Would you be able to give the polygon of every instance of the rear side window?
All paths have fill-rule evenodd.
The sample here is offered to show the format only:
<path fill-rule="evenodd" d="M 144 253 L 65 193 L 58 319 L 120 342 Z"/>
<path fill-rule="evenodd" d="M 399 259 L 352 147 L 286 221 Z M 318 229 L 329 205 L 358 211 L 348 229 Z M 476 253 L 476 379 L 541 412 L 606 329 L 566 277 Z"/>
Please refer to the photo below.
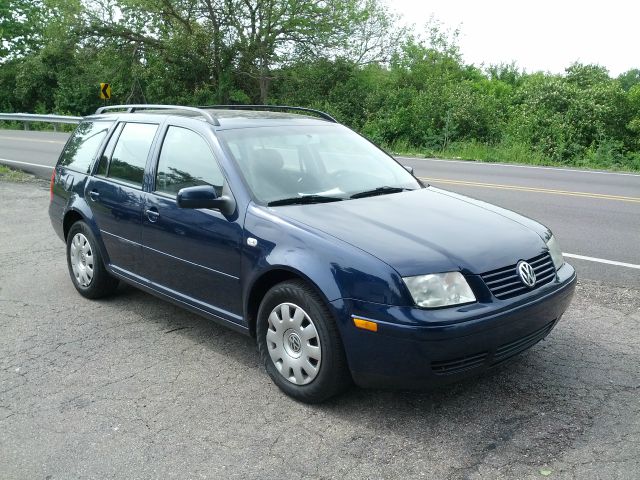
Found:
<path fill-rule="evenodd" d="M 213 185 L 220 196 L 224 180 L 223 175 L 207 142 L 199 134 L 187 129 L 173 126 L 168 128 L 167 133 L 164 139 L 159 159 L 156 180 L 156 191 L 175 196 L 181 188 L 200 185 Z"/>
<path fill-rule="evenodd" d="M 60 160 L 60 164 L 71 169 L 84 173 L 89 173 L 90 167 L 98 149 L 112 124 L 112 122 L 82 122 L 76 129 L 63 152 Z"/>
<path fill-rule="evenodd" d="M 139 186 L 142 186 L 145 167 L 150 148 L 154 138 L 158 126 L 153 124 L 127 123 L 124 127 L 118 139 L 112 155 L 108 170 L 107 177 L 120 180 Z"/>

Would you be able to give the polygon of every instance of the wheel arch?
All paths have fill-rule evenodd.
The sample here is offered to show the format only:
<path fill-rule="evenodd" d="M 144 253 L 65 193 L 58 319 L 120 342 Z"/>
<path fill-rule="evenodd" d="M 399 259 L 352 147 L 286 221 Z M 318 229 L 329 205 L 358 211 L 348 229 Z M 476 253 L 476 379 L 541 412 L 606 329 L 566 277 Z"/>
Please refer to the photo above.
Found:
<path fill-rule="evenodd" d="M 66 241 L 70 229 L 73 224 L 80 220 L 86 221 L 85 217 L 77 210 L 73 209 L 69 209 L 64 215 L 63 220 L 63 230 L 64 240 Z"/>
<path fill-rule="evenodd" d="M 274 266 L 274 267 L 260 274 L 251 284 L 247 291 L 245 306 L 245 315 L 251 336 L 255 337 L 256 333 L 257 314 L 261 302 L 267 292 L 274 286 L 280 283 L 291 280 L 298 280 L 302 281 L 314 290 L 329 307 L 330 303 L 329 300 L 319 286 L 311 279 L 300 271 L 287 266 Z"/>
<path fill-rule="evenodd" d="M 64 213 L 62 221 L 63 225 L 63 236 L 65 243 L 67 240 L 68 234 L 73 224 L 80 220 L 85 222 L 95 237 L 97 242 L 97 246 L 105 263 L 105 267 L 109 270 L 109 258 L 108 253 L 100 235 L 100 231 L 97 225 L 90 209 L 82 202 L 78 200 L 71 203 Z"/>

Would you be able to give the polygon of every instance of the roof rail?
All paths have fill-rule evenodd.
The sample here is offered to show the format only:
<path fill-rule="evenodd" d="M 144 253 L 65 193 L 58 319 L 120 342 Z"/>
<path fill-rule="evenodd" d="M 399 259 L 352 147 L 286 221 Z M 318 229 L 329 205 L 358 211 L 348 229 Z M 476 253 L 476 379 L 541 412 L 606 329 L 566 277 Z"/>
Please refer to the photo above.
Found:
<path fill-rule="evenodd" d="M 207 122 L 211 123 L 216 126 L 221 126 L 217 119 L 208 112 L 196 107 L 181 106 L 175 105 L 142 104 L 129 104 L 127 105 L 120 105 L 104 106 L 97 109 L 95 114 L 101 114 L 111 110 L 126 110 L 126 113 L 133 113 L 140 110 L 178 110 L 194 112 L 205 118 Z"/>
<path fill-rule="evenodd" d="M 214 105 L 200 106 L 197 108 L 206 109 L 218 109 L 241 110 L 275 111 L 273 110 L 282 111 L 287 111 L 285 110 L 304 112 L 312 113 L 324 119 L 334 123 L 338 123 L 336 119 L 327 113 L 319 110 L 309 108 L 293 106 L 271 105 L 241 105 L 238 104 L 234 105 Z"/>

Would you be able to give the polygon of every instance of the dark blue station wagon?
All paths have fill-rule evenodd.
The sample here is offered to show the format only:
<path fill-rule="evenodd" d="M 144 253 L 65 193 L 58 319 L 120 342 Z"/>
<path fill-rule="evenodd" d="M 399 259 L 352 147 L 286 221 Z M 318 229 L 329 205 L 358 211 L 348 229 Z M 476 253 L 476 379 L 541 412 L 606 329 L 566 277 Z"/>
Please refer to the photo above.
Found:
<path fill-rule="evenodd" d="M 482 372 L 529 348 L 549 334 L 571 301 L 577 279 L 573 268 L 565 262 L 551 231 L 533 220 L 489 204 L 426 185 L 387 154 L 322 112 L 288 107 L 236 107 L 118 106 L 102 108 L 84 120 L 67 142 L 52 176 L 50 214 L 54 229 L 66 243 L 69 272 L 74 285 L 81 295 L 93 300 L 113 293 L 120 280 L 256 338 L 259 352 L 270 378 L 287 394 L 304 402 L 319 402 L 346 389 L 352 381 L 361 386 L 414 388 L 444 383 Z"/>

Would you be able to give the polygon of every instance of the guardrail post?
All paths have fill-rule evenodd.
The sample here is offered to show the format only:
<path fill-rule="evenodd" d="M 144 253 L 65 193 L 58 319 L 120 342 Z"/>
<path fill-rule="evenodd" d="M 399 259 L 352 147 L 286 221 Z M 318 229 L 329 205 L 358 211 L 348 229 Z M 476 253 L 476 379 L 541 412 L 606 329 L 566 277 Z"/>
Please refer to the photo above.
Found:
<path fill-rule="evenodd" d="M 54 132 L 58 132 L 58 124 L 54 123 L 52 124 L 53 126 Z"/>
<path fill-rule="evenodd" d="M 29 131 L 30 130 L 29 126 L 29 122 L 24 122 L 24 129 L 25 131 Z"/>

